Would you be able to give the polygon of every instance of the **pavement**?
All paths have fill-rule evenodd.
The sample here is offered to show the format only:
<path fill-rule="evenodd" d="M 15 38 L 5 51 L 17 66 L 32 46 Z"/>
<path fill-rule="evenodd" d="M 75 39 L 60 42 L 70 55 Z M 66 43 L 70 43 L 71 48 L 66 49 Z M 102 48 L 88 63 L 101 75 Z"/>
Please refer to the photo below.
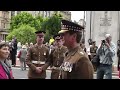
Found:
<path fill-rule="evenodd" d="M 13 70 L 13 75 L 15 79 L 29 79 L 27 78 L 28 68 L 27 68 L 27 70 L 23 71 L 20 69 L 20 62 L 19 62 L 19 59 L 16 60 L 16 67 L 12 67 L 12 70 Z M 117 67 L 116 66 L 114 66 L 114 70 L 112 74 L 112 79 L 119 79 L 119 76 L 118 75 L 119 75 L 119 72 L 117 71 Z M 48 70 L 46 70 L 46 79 L 50 79 L 50 75 L 51 75 L 51 70 L 48 68 Z M 96 79 L 96 72 L 94 73 L 94 79 Z M 27 66 L 28 67 L 28 66 Z"/>

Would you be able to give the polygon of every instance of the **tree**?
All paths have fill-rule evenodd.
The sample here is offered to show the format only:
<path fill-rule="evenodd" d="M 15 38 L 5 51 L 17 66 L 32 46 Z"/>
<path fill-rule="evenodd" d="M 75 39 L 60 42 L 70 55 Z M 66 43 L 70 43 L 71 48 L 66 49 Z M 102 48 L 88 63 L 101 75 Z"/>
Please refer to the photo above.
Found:
<path fill-rule="evenodd" d="M 48 30 L 47 29 L 45 36 L 45 42 L 49 42 L 49 40 L 51 37 L 51 35 L 50 35 Z"/>
<path fill-rule="evenodd" d="M 36 40 L 35 39 L 35 30 L 36 32 L 35 28 L 32 27 L 28 25 L 21 25 L 19 28 L 15 29 L 7 36 L 7 40 L 11 40 L 13 35 L 16 36 L 16 37 L 19 43 L 20 41 L 23 45 L 24 44 L 27 42 L 28 43 L 33 42 L 34 44 Z"/>
<path fill-rule="evenodd" d="M 39 15 L 35 17 L 35 22 L 34 26 L 36 30 L 45 30 L 45 26 L 44 23 L 49 19 L 47 18 L 43 18 L 43 17 Z"/>
<path fill-rule="evenodd" d="M 14 30 L 12 29 L 17 29 L 18 28 L 22 25 L 25 24 L 23 25 L 27 24 L 25 25 L 31 25 L 29 26 L 34 27 L 35 21 L 35 19 L 32 15 L 32 14 L 25 12 L 21 12 L 23 13 L 20 13 L 17 15 L 13 17 L 12 16 L 10 27 L 10 31 Z"/>
<path fill-rule="evenodd" d="M 42 27 L 44 27 L 44 29 L 49 31 L 49 35 L 54 35 L 58 33 L 59 30 L 60 32 L 61 26 L 61 22 L 62 16 L 60 14 L 54 13 L 56 14 L 52 14 L 54 15 L 48 19 L 44 22 Z"/>

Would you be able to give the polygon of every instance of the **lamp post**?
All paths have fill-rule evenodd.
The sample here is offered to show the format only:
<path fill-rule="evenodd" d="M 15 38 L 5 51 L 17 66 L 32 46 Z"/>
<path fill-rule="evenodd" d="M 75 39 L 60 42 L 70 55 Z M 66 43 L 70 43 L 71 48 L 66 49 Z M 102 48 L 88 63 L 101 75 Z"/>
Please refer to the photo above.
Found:
<path fill-rule="evenodd" d="M 91 30 L 92 18 L 92 11 L 90 11 L 90 40 L 91 38 Z"/>
<path fill-rule="evenodd" d="M 85 10 L 83 16 L 83 17 L 84 18 L 79 20 L 79 26 L 80 24 L 83 28 L 84 27 L 82 34 L 83 38 L 82 36 L 82 43 L 86 44 L 85 43 L 85 28 L 86 24 L 85 19 Z"/>
<path fill-rule="evenodd" d="M 84 14 L 83 25 L 84 29 L 83 30 L 83 39 L 85 45 L 85 32 L 84 34 L 85 28 L 85 12 L 84 10 Z"/>

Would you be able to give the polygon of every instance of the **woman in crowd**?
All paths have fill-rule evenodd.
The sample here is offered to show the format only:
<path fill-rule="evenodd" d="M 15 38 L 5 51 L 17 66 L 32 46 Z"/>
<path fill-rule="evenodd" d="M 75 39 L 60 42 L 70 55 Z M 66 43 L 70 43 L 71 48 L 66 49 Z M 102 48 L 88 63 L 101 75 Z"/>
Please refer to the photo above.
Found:
<path fill-rule="evenodd" d="M 1 42 L 0 45 L 0 79 L 13 79 L 12 71 L 10 63 L 8 61 L 8 57 L 10 53 L 9 48 L 9 44 L 8 44 L 5 42 Z"/>

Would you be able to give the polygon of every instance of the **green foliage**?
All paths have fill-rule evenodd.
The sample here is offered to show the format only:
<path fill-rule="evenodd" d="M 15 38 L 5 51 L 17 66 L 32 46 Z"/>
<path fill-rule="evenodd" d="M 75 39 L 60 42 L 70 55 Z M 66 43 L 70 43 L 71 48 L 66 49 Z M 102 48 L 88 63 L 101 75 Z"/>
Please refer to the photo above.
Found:
<path fill-rule="evenodd" d="M 58 33 L 59 30 L 60 32 L 61 26 L 61 18 L 62 16 L 58 14 L 55 13 L 55 14 L 48 19 L 44 22 L 42 27 L 46 30 L 48 30 L 50 35 L 54 35 Z"/>
<path fill-rule="evenodd" d="M 51 36 L 48 30 L 47 29 L 45 36 L 45 42 L 49 42 L 49 41 L 52 36 L 52 34 Z"/>
<path fill-rule="evenodd" d="M 37 31 L 40 30 L 45 30 L 44 24 L 46 21 L 47 19 L 48 21 L 48 18 L 44 18 L 41 16 L 36 16 L 35 18 L 35 22 L 34 26 Z"/>
<path fill-rule="evenodd" d="M 35 42 L 34 33 L 36 31 L 41 30 L 45 30 L 46 32 L 45 41 L 49 41 L 50 38 L 54 35 L 58 33 L 58 32 L 61 28 L 61 21 L 62 17 L 57 11 L 49 18 L 43 18 L 42 16 L 38 16 L 34 17 L 29 13 L 25 12 L 23 12 L 13 17 L 12 16 L 10 28 L 10 33 L 7 38 L 9 40 L 11 40 L 13 35 L 15 35 L 17 37 L 18 41 L 23 42 L 21 43 L 30 42 Z M 33 26 L 34 28 L 34 29 L 32 28 Z M 32 38 L 31 36 L 32 34 Z"/>
<path fill-rule="evenodd" d="M 35 30 L 36 32 L 35 28 L 32 27 L 28 25 L 22 25 L 18 28 L 13 30 L 7 37 L 8 42 L 10 40 L 11 40 L 13 35 L 16 36 L 16 37 L 19 43 L 20 41 L 23 45 L 24 44 L 27 42 L 28 43 L 32 42 L 35 43 L 36 42 L 35 37 Z"/>
<path fill-rule="evenodd" d="M 20 27 L 20 26 L 24 24 L 25 25 L 31 25 L 29 26 L 34 27 L 35 22 L 35 18 L 29 13 L 25 12 L 23 12 L 19 14 L 13 17 L 12 17 L 11 21 L 10 30 L 11 31 L 14 29 L 16 29 Z"/>

